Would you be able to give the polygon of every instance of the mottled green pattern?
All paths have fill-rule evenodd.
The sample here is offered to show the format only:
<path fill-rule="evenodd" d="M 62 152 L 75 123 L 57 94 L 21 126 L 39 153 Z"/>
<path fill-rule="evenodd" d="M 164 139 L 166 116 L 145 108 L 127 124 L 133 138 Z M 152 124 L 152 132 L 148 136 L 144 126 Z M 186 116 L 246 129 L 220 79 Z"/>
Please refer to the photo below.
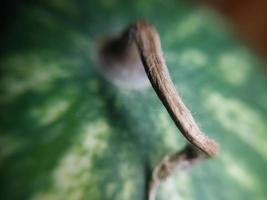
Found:
<path fill-rule="evenodd" d="M 175 200 L 180 199 L 193 200 L 238 200 L 265 199 L 267 180 L 267 123 L 267 80 L 256 58 L 227 32 L 227 28 L 215 15 L 206 9 L 187 6 L 172 0 L 159 1 L 77 0 L 43 0 L 19 5 L 19 12 L 6 29 L 0 52 L 1 75 L 0 120 L 0 199 L 67 200 L 83 199 L 96 200 L 144 200 L 145 179 L 148 168 L 155 165 L 166 153 L 177 151 L 186 144 L 151 88 L 142 92 L 124 90 L 113 86 L 101 78 L 95 69 L 94 56 L 97 41 L 110 32 L 115 32 L 126 26 L 129 22 L 142 18 L 146 19 L 156 26 L 161 36 L 162 44 L 168 66 L 177 88 L 204 131 L 221 143 L 221 153 L 216 159 L 208 161 L 194 168 L 189 172 L 178 172 L 160 187 L 159 199 Z"/>

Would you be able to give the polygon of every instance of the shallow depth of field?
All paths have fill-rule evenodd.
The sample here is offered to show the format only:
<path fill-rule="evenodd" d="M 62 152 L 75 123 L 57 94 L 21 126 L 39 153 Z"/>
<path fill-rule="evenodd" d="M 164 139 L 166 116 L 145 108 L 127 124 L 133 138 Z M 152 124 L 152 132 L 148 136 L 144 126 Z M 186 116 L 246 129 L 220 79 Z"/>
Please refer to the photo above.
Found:
<path fill-rule="evenodd" d="M 97 71 L 97 64 L 95 60 L 97 45 L 107 35 L 117 33 L 130 23 L 138 19 L 145 19 L 154 25 L 159 32 L 166 61 L 176 87 L 198 123 L 205 133 L 218 141 L 221 147 L 220 154 L 214 159 L 206 161 L 189 171 L 178 171 L 161 185 L 157 200 L 265 200 L 267 195 L 267 76 L 258 58 L 232 34 L 228 25 L 214 12 L 206 8 L 185 4 L 176 0 L 149 0 L 145 1 L 101 0 L 41 0 L 37 1 L 23 1 L 14 6 L 15 11 L 7 18 L 1 38 L 0 53 L 0 199 L 7 200 L 23 199 L 40 200 L 145 200 L 145 185 L 147 169 L 153 167 L 167 154 L 183 148 L 186 142 L 151 88 L 141 91 L 133 91 L 117 87 L 103 78 Z"/>

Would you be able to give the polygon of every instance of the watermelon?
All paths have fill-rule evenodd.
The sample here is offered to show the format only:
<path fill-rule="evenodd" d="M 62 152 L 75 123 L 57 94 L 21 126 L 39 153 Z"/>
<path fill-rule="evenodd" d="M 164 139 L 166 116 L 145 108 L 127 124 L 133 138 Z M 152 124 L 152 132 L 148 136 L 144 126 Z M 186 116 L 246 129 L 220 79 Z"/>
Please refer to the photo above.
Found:
<path fill-rule="evenodd" d="M 157 199 L 216 200 L 256 199 L 261 200 L 266 199 L 267 135 L 267 95 L 266 91 L 267 79 L 262 69 L 263 64 L 251 51 L 233 36 L 228 25 L 213 12 L 207 9 L 172 0 L 125 1 L 119 0 L 105 1 L 65 0 L 19 1 L 12 17 L 8 18 L 1 38 L 0 61 L 1 68 L 0 123 L 0 199 L 63 200 L 69 199 L 110 200 L 145 200 L 147 173 L 167 154 L 181 150 L 186 143 L 151 87 L 141 90 L 132 90 L 112 84 L 98 72 L 98 64 L 95 59 L 99 43 L 105 36 L 117 34 L 130 23 L 141 18 L 145 19 L 155 26 L 159 32 L 166 61 L 173 80 L 183 99 L 190 109 L 203 131 L 220 143 L 221 151 L 217 157 L 194 167 L 189 171 L 177 171 L 160 186 Z"/>

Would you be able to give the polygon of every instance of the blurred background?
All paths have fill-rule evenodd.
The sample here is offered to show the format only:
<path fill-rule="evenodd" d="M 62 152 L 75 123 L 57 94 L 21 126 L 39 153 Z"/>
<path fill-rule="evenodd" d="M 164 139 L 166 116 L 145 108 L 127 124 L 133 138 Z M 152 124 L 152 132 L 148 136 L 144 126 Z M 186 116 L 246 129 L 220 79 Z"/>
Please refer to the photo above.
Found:
<path fill-rule="evenodd" d="M 178 171 L 161 185 L 158 195 L 158 200 L 215 200 L 265 200 L 267 195 L 267 91 L 266 61 L 267 49 L 267 26 L 266 1 L 230 0 L 213 1 L 151 0 L 144 1 L 100 0 L 10 0 L 0 2 L 1 27 L 0 38 L 0 181 L 0 199 L 7 200 L 20 199 L 47 200 L 74 199 L 105 200 L 145 200 L 145 188 L 148 171 L 153 167 L 167 154 L 182 149 L 186 143 L 159 100 L 151 88 L 139 91 L 120 88 L 105 80 L 98 72 L 98 65 L 95 59 L 99 42 L 107 36 L 117 34 L 131 22 L 144 18 L 156 27 L 160 35 L 165 58 L 176 87 L 204 132 L 211 137 L 216 139 L 221 146 L 221 152 L 216 158 L 205 162 L 189 171 Z"/>

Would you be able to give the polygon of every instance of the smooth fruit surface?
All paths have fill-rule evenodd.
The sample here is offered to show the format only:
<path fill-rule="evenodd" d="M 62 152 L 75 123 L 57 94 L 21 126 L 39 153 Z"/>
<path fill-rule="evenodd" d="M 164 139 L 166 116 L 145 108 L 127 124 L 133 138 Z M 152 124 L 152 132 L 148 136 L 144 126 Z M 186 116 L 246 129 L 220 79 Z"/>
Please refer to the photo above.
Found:
<path fill-rule="evenodd" d="M 147 169 L 156 165 L 166 154 L 180 150 L 185 144 L 185 140 L 181 135 L 152 89 L 141 91 L 133 91 L 117 87 L 106 81 L 97 71 L 95 60 L 97 42 L 107 35 L 117 33 L 130 23 L 138 19 L 145 19 L 156 27 L 160 35 L 165 58 L 172 77 L 178 90 L 204 132 L 219 142 L 221 146 L 221 152 L 215 159 L 207 161 L 187 172 L 177 172 L 161 185 L 158 199 L 211 200 L 263 200 L 267 195 L 266 187 L 267 183 L 267 91 L 267 78 L 257 59 L 227 31 L 228 27 L 215 14 L 204 8 L 194 7 L 171 0 L 164 1 L 80 0 L 45 0 L 41 1 L 26 1 L 18 4 L 17 11 L 8 22 L 1 38 L 0 61 L 1 68 L 0 123 L 0 199 L 11 200 L 15 199 L 50 200 L 82 199 L 95 200 L 144 200 Z"/>

